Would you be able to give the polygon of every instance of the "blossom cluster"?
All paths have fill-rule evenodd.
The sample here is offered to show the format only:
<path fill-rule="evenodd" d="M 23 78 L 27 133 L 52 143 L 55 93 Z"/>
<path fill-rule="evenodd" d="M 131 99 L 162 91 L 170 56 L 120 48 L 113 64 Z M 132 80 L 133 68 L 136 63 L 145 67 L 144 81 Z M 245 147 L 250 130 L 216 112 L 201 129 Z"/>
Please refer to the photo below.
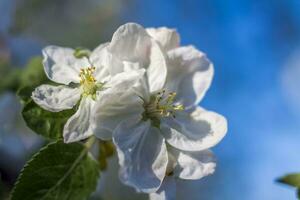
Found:
<path fill-rule="evenodd" d="M 214 71 L 212 64 L 205 54 L 192 46 L 180 46 L 180 38 L 176 30 L 163 27 L 159 28 L 146 28 L 134 23 L 128 23 L 118 28 L 110 42 L 102 44 L 92 51 L 86 51 L 79 55 L 75 49 L 55 46 L 48 46 L 43 49 L 43 63 L 46 75 L 52 81 L 58 83 L 54 85 L 45 84 L 38 87 L 32 92 L 32 99 L 41 107 L 54 113 L 73 108 L 77 109 L 74 115 L 70 117 L 64 126 L 63 134 L 64 142 L 69 143 L 83 140 L 93 135 L 102 140 L 112 140 L 116 148 L 120 166 L 119 176 L 122 182 L 133 187 L 139 192 L 149 193 L 151 199 L 174 199 L 176 187 L 175 179 L 199 179 L 213 173 L 216 165 L 215 160 L 210 148 L 216 145 L 225 135 L 227 131 L 227 123 L 224 117 L 214 112 L 205 110 L 198 105 L 204 96 L 211 83 Z"/>

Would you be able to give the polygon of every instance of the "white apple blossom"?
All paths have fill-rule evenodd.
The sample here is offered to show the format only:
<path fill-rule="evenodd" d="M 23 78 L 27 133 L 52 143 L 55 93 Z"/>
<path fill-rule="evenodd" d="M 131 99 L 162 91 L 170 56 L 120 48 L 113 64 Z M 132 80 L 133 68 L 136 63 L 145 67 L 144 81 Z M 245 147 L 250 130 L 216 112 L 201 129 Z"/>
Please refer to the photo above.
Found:
<path fill-rule="evenodd" d="M 108 48 L 118 63 L 122 63 L 120 71 L 127 69 L 147 69 L 144 78 L 136 85 L 122 95 L 112 94 L 98 100 L 95 106 L 95 114 L 99 127 L 106 130 L 113 131 L 113 140 L 117 148 L 120 166 L 120 179 L 126 184 L 132 186 L 138 191 L 149 193 L 157 191 L 166 175 L 169 157 L 168 150 L 169 145 L 181 151 L 200 151 L 205 150 L 217 144 L 225 136 L 227 129 L 227 123 L 224 117 L 216 113 L 197 107 L 210 85 L 213 75 L 213 66 L 204 54 L 191 46 L 179 47 L 179 37 L 176 31 L 165 28 L 153 29 L 146 29 L 136 24 L 130 23 L 122 26 L 116 31 Z"/>
<path fill-rule="evenodd" d="M 191 152 L 184 151 L 180 151 L 174 148 L 169 147 L 168 155 L 169 161 L 166 175 L 159 189 L 154 193 L 149 194 L 150 200 L 176 200 L 177 179 L 190 180 L 197 180 L 202 178 L 213 173 L 216 165 L 214 156 L 210 150 L 197 151 Z M 184 188 L 180 188 L 179 192 L 184 193 Z"/>
<path fill-rule="evenodd" d="M 96 101 L 107 93 L 123 92 L 137 81 L 137 80 L 144 72 L 144 70 L 127 72 L 116 73 L 112 74 L 113 68 L 110 63 L 113 63 L 113 59 L 107 50 L 108 44 L 109 43 L 101 45 L 88 55 L 83 56 L 81 57 L 75 56 L 76 51 L 70 48 L 54 46 L 49 46 L 43 49 L 43 63 L 46 74 L 51 81 L 61 84 L 57 86 L 45 84 L 38 87 L 32 92 L 32 99 L 40 106 L 45 109 L 53 112 L 57 112 L 72 108 L 79 103 L 78 109 L 74 115 L 69 118 L 64 127 L 63 133 L 64 141 L 67 143 L 82 140 L 92 135 L 97 128 L 97 123 L 93 120 L 92 113 L 93 107 Z"/>

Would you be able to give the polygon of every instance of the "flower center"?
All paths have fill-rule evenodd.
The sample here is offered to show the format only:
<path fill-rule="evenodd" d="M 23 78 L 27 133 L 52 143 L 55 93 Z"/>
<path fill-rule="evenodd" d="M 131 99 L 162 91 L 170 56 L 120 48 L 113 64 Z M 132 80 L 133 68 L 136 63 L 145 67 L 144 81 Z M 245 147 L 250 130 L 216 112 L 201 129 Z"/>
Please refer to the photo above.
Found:
<path fill-rule="evenodd" d="M 176 94 L 175 92 L 171 92 L 167 94 L 165 90 L 162 90 L 162 91 L 150 97 L 150 102 L 144 104 L 145 111 L 143 114 L 143 119 L 145 120 L 150 119 L 155 126 L 159 127 L 160 125 L 160 119 L 164 117 L 169 117 L 176 118 L 175 112 L 179 111 L 183 111 L 185 107 L 181 104 L 175 104 L 174 101 Z"/>
<path fill-rule="evenodd" d="M 95 67 L 87 67 L 89 68 L 85 68 L 81 69 L 79 75 L 80 79 L 80 83 L 82 90 L 82 94 L 83 96 L 87 96 L 91 95 L 93 99 L 94 98 L 96 97 L 96 91 L 102 87 L 103 85 L 102 83 L 98 83 L 97 85 L 96 80 L 93 74 L 95 70 Z"/>

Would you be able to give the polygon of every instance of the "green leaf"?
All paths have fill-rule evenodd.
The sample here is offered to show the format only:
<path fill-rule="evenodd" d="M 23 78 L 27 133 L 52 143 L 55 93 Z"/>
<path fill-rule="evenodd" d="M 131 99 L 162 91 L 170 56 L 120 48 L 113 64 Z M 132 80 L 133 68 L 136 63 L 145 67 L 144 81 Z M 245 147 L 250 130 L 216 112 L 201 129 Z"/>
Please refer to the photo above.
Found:
<path fill-rule="evenodd" d="M 25 105 L 26 104 L 31 100 L 31 96 L 34 89 L 33 87 L 29 86 L 26 86 L 19 88 L 16 93 L 16 94 L 19 98 L 21 102 L 21 103 Z"/>
<path fill-rule="evenodd" d="M 61 139 L 62 137 L 63 128 L 68 119 L 75 113 L 75 109 L 76 108 L 59 112 L 51 112 L 43 109 L 33 102 L 31 98 L 32 92 L 38 86 L 43 84 L 47 84 L 56 85 L 56 83 L 51 82 L 46 76 L 44 70 L 41 57 L 33 57 L 28 63 L 21 74 L 19 81 L 19 88 L 17 92 L 21 102 L 24 106 L 22 113 L 22 115 L 28 127 L 38 134 L 43 136 L 49 139 Z"/>
<path fill-rule="evenodd" d="M 79 143 L 64 144 L 61 140 L 48 145 L 42 149 L 26 164 L 21 173 L 15 186 L 11 196 L 11 200 L 82 200 L 87 199 L 90 194 L 95 190 L 99 175 L 99 167 L 96 161 L 91 158 L 88 152 L 89 148 Z"/>
<path fill-rule="evenodd" d="M 47 138 L 57 140 L 57 139 L 61 139 L 62 137 L 63 128 L 68 119 L 76 112 L 75 109 L 66 110 L 59 112 L 52 112 L 45 110 L 36 104 L 34 101 L 30 100 L 24 107 L 22 111 L 22 115 L 28 127 L 38 134 Z"/>
<path fill-rule="evenodd" d="M 278 179 L 278 182 L 286 184 L 292 186 L 299 188 L 300 188 L 300 173 L 292 173 L 294 174 L 289 174 L 285 176 Z"/>
<path fill-rule="evenodd" d="M 76 108 L 59 112 L 51 112 L 43 109 L 33 102 L 31 98 L 32 92 L 38 86 L 43 84 L 47 84 L 56 85 L 52 82 L 46 77 L 42 63 L 42 57 L 34 57 L 29 61 L 27 65 L 23 70 L 20 76 L 19 81 L 19 88 L 17 94 L 24 106 L 22 113 L 22 115 L 28 127 L 38 134 L 43 136 L 49 139 L 61 139 L 62 137 L 63 128 L 68 119 L 75 113 L 75 109 Z"/>

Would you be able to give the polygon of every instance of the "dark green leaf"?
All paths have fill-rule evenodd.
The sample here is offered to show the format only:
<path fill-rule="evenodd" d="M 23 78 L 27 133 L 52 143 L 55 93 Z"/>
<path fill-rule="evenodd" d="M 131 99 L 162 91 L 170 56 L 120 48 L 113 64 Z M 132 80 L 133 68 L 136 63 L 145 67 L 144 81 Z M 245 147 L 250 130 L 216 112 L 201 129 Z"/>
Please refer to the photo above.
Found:
<path fill-rule="evenodd" d="M 289 174 L 285 176 L 278 179 L 278 182 L 286 184 L 292 186 L 299 188 L 300 188 L 300 173 L 296 173 L 292 174 Z"/>
<path fill-rule="evenodd" d="M 21 102 L 21 103 L 25 105 L 27 103 L 31 100 L 31 96 L 34 89 L 33 87 L 29 86 L 25 86 L 23 87 L 18 89 L 18 91 L 16 93 L 19 98 Z"/>
<path fill-rule="evenodd" d="M 69 118 L 75 113 L 74 109 L 57 112 L 53 112 L 47 111 L 40 107 L 31 100 L 32 91 L 40 85 L 44 84 L 48 84 L 55 85 L 46 77 L 42 63 L 42 57 L 33 57 L 28 63 L 21 74 L 19 80 L 20 84 L 17 93 L 22 103 L 25 105 L 22 112 L 22 115 L 28 127 L 38 134 L 50 139 L 61 139 L 64 125 Z"/>
<path fill-rule="evenodd" d="M 58 142 L 52 143 L 48 145 L 38 152 L 24 167 L 20 175 L 13 191 L 11 200 L 82 200 L 87 199 L 90 194 L 95 190 L 99 174 L 99 169 L 97 162 L 91 158 L 88 152 L 88 148 L 79 143 L 65 144 L 59 140 Z"/>
<path fill-rule="evenodd" d="M 24 106 L 22 113 L 22 115 L 28 127 L 38 134 L 50 139 L 61 139 L 62 137 L 63 128 L 68 119 L 75 113 L 75 107 L 74 109 L 66 110 L 59 112 L 52 112 L 45 110 L 39 106 L 31 100 Z"/>

